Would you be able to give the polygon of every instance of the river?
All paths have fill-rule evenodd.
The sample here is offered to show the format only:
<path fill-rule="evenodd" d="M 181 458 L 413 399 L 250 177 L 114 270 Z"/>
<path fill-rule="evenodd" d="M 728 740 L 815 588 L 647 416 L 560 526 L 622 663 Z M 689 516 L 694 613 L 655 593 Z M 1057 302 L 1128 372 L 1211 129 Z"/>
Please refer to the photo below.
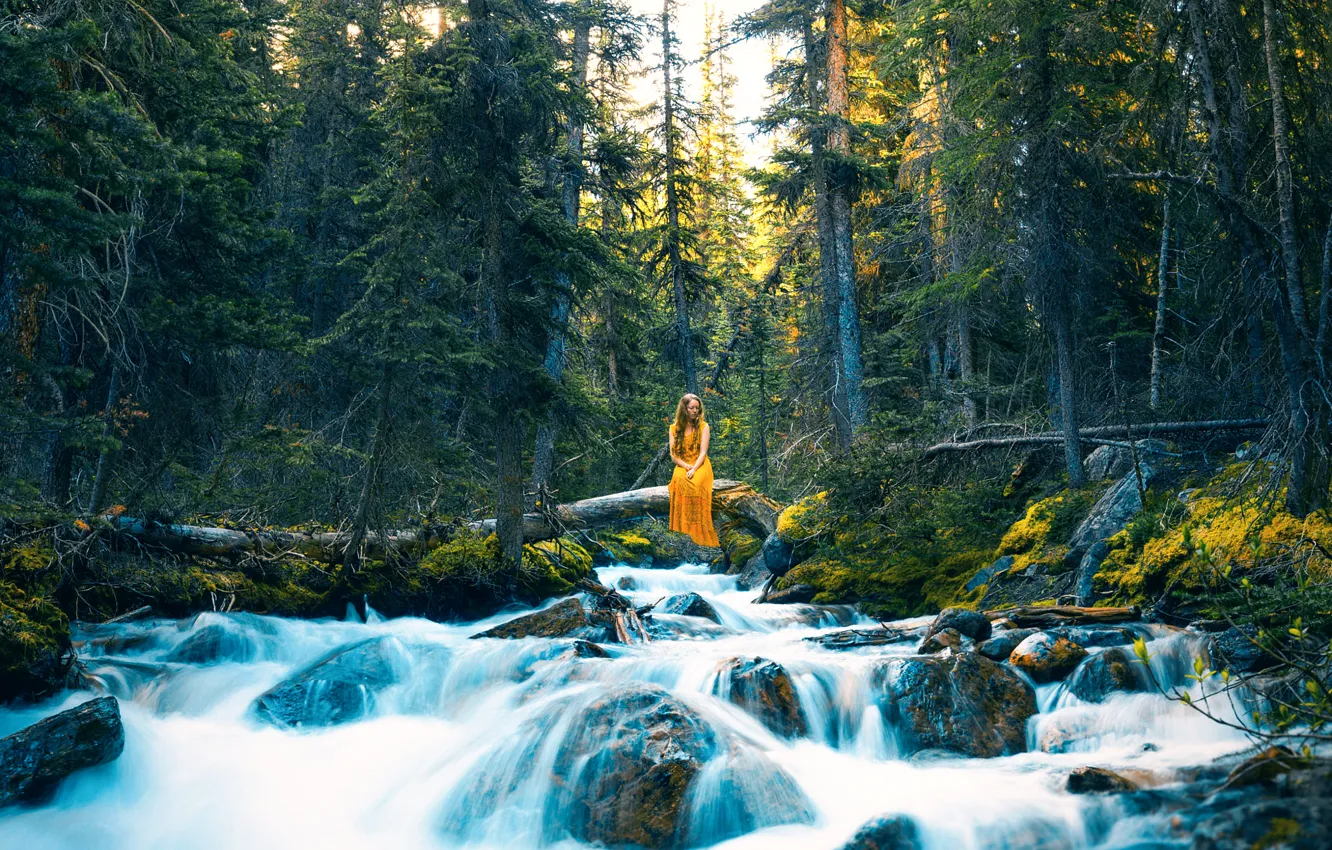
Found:
<path fill-rule="evenodd" d="M 525 612 L 511 611 L 478 623 L 442 624 L 412 618 L 317 621 L 206 613 L 186 621 L 151 620 L 77 632 L 90 673 L 121 702 L 126 732 L 125 754 L 114 763 L 75 774 L 42 806 L 0 812 L 0 847 L 45 850 L 339 848 L 515 848 L 584 846 L 569 838 L 549 760 L 572 740 L 596 750 L 578 720 L 589 701 L 634 684 L 664 687 L 728 743 L 691 787 L 685 843 L 738 850 L 811 850 L 841 847 L 865 821 L 895 812 L 911 816 L 930 850 L 1057 850 L 1178 846 L 1159 807 L 1145 813 L 1122 796 L 1069 794 L 1064 788 L 1069 769 L 1088 764 L 1115 769 L 1162 796 L 1223 755 L 1242 749 L 1246 739 L 1157 694 L 1118 694 L 1099 704 L 1082 704 L 1059 683 L 1037 688 L 1040 713 L 1027 724 L 1032 749 L 1053 724 L 1079 730 L 1069 753 L 1032 752 L 993 759 L 948 758 L 934 752 L 901 758 L 900 733 L 881 709 L 873 674 L 889 657 L 914 654 L 914 642 L 835 652 L 803 639 L 864 621 L 850 609 L 752 604 L 753 593 L 696 565 L 667 571 L 617 567 L 598 571 L 605 584 L 633 583 L 628 595 L 641 605 L 681 591 L 695 591 L 714 605 L 722 624 L 685 616 L 654 615 L 658 637 L 646 644 L 605 646 L 611 658 L 584 658 L 556 651 L 569 641 L 470 639 L 473 634 Z M 257 719 L 252 706 L 263 692 L 340 646 L 390 635 L 403 647 L 395 684 L 378 694 L 368 715 L 354 722 L 307 731 L 276 728 Z M 794 683 L 809 732 L 793 741 L 778 736 L 725 698 L 719 665 L 735 657 L 760 657 L 781 663 Z M 1149 645 L 1160 678 L 1179 685 L 1197 644 L 1191 635 L 1156 630 Z M 209 627 L 224 632 L 222 659 L 200 664 L 169 660 L 190 637 Z M 34 707 L 0 711 L 0 735 L 87 699 L 85 692 Z"/>

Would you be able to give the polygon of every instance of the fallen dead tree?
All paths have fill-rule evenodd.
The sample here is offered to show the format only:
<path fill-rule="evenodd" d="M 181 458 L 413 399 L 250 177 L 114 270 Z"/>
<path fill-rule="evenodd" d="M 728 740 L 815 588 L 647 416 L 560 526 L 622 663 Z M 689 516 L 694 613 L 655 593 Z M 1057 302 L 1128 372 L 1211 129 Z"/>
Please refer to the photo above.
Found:
<path fill-rule="evenodd" d="M 1213 431 L 1253 431 L 1267 428 L 1270 423 L 1268 419 L 1230 419 L 1220 420 L 1145 423 L 1131 426 L 1102 426 L 1079 429 L 1079 439 L 1089 442 L 1102 442 L 1117 438 L 1143 438 L 1158 435 Z M 946 441 L 935 444 L 924 450 L 923 457 L 928 459 L 945 453 L 997 448 L 1009 448 L 1064 443 L 1063 431 L 1050 431 L 1036 434 L 998 437 L 963 441 Z"/>
<path fill-rule="evenodd" d="M 1141 610 L 1136 607 L 1107 607 L 1051 606 L 1019 606 L 1014 608 L 985 611 L 985 616 L 991 619 L 1007 619 L 1018 628 L 1045 628 L 1059 626 L 1116 624 L 1141 620 Z"/>
<path fill-rule="evenodd" d="M 179 524 L 168 524 L 127 517 L 106 517 L 110 535 L 183 555 L 214 558 L 234 558 L 246 555 L 303 557 L 326 563 L 339 563 L 351 537 L 350 533 L 235 529 Z M 647 516 L 666 516 L 669 511 L 668 487 L 660 486 L 606 495 L 560 505 L 545 513 L 524 515 L 524 539 L 531 542 L 555 538 L 566 532 L 607 526 L 618 521 Z M 741 519 L 768 534 L 775 531 L 780 505 L 742 482 L 718 479 L 713 488 L 713 511 Z M 407 530 L 383 533 L 367 532 L 362 543 L 366 558 L 376 559 L 428 549 L 446 539 L 445 531 L 432 529 L 423 531 Z M 470 523 L 471 530 L 487 533 L 494 531 L 494 519 Z"/>

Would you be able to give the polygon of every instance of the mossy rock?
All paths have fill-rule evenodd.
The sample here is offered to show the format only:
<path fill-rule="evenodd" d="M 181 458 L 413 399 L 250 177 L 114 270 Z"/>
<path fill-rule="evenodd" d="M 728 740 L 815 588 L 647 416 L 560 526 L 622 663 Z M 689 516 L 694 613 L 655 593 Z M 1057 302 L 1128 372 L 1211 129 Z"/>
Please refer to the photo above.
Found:
<path fill-rule="evenodd" d="M 653 552 L 653 542 L 636 527 L 617 529 L 613 528 L 598 530 L 594 538 L 601 548 L 596 554 L 597 562 L 602 563 L 620 563 L 637 566 L 650 562 Z"/>
<path fill-rule="evenodd" d="M 1022 517 L 1012 524 L 1002 538 L 994 556 L 1012 556 L 1014 560 L 1010 572 L 1020 572 L 1035 563 L 1050 564 L 1056 571 L 1062 568 L 1069 551 L 1069 539 L 1079 522 L 1086 516 L 1104 488 L 1092 487 L 1078 490 L 1065 490 L 1031 503 Z"/>
<path fill-rule="evenodd" d="M 0 582 L 0 702 L 44 696 L 64 685 L 67 666 L 64 660 L 70 649 L 69 622 L 65 614 L 52 602 L 39 596 L 31 595 L 10 582 Z"/>

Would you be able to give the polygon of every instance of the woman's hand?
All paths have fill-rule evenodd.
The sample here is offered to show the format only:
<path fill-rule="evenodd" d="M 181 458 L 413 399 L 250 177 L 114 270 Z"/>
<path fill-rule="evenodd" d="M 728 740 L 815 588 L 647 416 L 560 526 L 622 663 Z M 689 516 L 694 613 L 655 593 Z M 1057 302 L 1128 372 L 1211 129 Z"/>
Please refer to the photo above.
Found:
<path fill-rule="evenodd" d="M 688 480 L 692 480 L 696 470 L 692 467 L 687 469 L 686 476 Z"/>

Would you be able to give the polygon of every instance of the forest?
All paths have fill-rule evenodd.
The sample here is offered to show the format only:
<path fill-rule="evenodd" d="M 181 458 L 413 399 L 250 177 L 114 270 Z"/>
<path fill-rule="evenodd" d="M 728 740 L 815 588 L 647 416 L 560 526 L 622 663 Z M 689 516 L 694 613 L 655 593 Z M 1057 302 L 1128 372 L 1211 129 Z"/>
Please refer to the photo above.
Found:
<path fill-rule="evenodd" d="M 955 611 L 988 613 L 1011 630 L 1123 623 L 1237 638 L 1242 648 L 1198 653 L 1190 687 L 1227 689 L 1244 656 L 1287 689 L 1238 719 L 1206 707 L 1210 719 L 1308 760 L 1326 743 L 1332 696 L 1332 6 L 1325 0 L 757 0 L 709 5 L 700 46 L 680 33 L 695 0 L 449 0 L 430 6 L 395 0 L 0 0 L 0 699 L 49 699 L 103 647 L 79 628 L 144 616 L 240 615 L 474 620 L 592 587 L 595 604 L 636 612 L 606 577 L 627 563 L 709 563 L 772 603 L 853 609 L 894 636 L 898 620 Z M 567 505 L 666 483 L 666 429 L 684 392 L 703 397 L 718 481 L 720 553 L 685 551 L 651 519 L 577 532 Z M 770 58 L 762 116 L 745 121 L 737 104 L 736 50 L 757 43 Z M 705 846 L 733 834 L 669 832 L 572 832 L 577 840 L 618 846 Z M 954 847 L 924 821 L 919 842 L 846 847 Z M 1140 629 L 1137 659 L 1163 674 Z M 1100 847 L 1014 841 L 980 848 Z M 1310 809 L 1332 830 L 1332 797 Z"/>

